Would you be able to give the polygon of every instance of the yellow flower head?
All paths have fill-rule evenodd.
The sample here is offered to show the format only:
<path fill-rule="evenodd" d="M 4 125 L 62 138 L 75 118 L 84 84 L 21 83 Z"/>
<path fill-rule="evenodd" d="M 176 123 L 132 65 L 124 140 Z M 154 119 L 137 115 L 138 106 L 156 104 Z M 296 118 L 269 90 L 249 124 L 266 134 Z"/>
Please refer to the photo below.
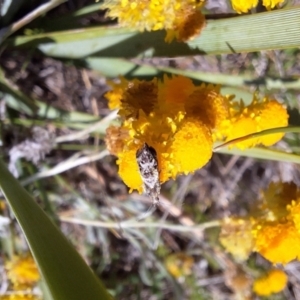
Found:
<path fill-rule="evenodd" d="M 239 13 L 246 13 L 251 9 L 257 6 L 258 2 L 258 0 L 231 0 L 232 6 L 235 11 Z"/>
<path fill-rule="evenodd" d="M 122 102 L 120 113 L 120 115 L 134 117 L 132 116 L 138 115 L 141 109 L 145 114 L 149 115 L 153 109 L 157 102 L 157 83 L 155 78 L 151 81 L 142 81 L 134 80 L 133 82 L 129 83 L 127 87 L 122 96 L 121 102 Z"/>
<path fill-rule="evenodd" d="M 136 189 L 142 192 L 142 183 L 136 159 L 136 152 L 146 143 L 156 150 L 159 169 L 160 182 L 162 183 L 171 178 L 175 178 L 179 174 L 192 172 L 204 166 L 212 156 L 212 133 L 219 121 L 225 118 L 228 100 L 219 94 L 219 88 L 211 85 L 194 86 L 191 80 L 181 76 L 174 76 L 169 78 L 165 76 L 164 81 L 153 80 L 149 82 L 135 80 L 127 84 L 125 90 L 121 94 L 119 115 L 124 118 L 120 129 L 108 128 L 106 140 L 109 149 L 118 156 L 119 174 L 131 190 Z M 195 95 L 196 90 L 200 90 L 199 94 Z"/>
<path fill-rule="evenodd" d="M 269 10 L 273 9 L 274 7 L 279 5 L 285 1 L 283 0 L 263 0 L 263 5 Z"/>
<path fill-rule="evenodd" d="M 283 127 L 288 125 L 288 120 L 289 116 L 288 116 L 286 108 L 275 100 L 264 98 L 260 104 L 256 98 L 249 108 L 257 124 L 257 131 L 261 131 L 263 130 L 270 129 L 278 127 Z M 274 144 L 280 140 L 284 135 L 284 133 L 279 133 L 275 134 L 271 134 L 260 137 L 258 142 L 266 146 L 270 146 Z"/>
<path fill-rule="evenodd" d="M 205 1 L 189 0 L 180 1 L 182 0 L 136 0 L 132 1 L 126 0 L 105 1 L 102 7 L 108 9 L 107 16 L 113 18 L 118 18 L 119 24 L 125 27 L 136 28 L 142 31 L 146 30 L 148 31 L 165 29 L 167 30 L 176 31 L 175 35 L 181 41 L 186 40 L 198 33 L 199 33 L 204 23 L 204 16 L 196 10 L 203 6 L 204 2 Z M 168 40 L 172 39 L 172 34 L 167 37 Z"/>
<path fill-rule="evenodd" d="M 223 246 L 233 257 L 239 261 L 243 261 L 247 259 L 252 251 L 253 251 L 253 247 L 254 243 L 251 230 L 252 230 L 252 225 L 250 220 L 241 218 L 226 218 L 223 222 L 221 227 L 221 231 L 219 237 L 220 242 Z"/>
<path fill-rule="evenodd" d="M 268 296 L 272 294 L 281 292 L 286 287 L 288 280 L 288 278 L 285 272 L 281 270 L 277 269 L 271 269 L 266 275 L 255 280 L 255 281 L 253 285 L 253 289 L 255 293 L 261 296 Z"/>
<path fill-rule="evenodd" d="M 177 128 L 175 123 L 168 117 L 160 114 L 152 113 L 148 116 L 141 111 L 138 115 L 138 119 L 131 118 L 122 124 L 121 129 L 128 132 L 128 137 L 121 140 L 119 144 L 123 143 L 123 148 L 118 148 L 118 152 L 114 154 L 118 155 L 119 174 L 125 183 L 131 190 L 135 189 L 142 193 L 142 181 L 140 176 L 136 159 L 136 153 L 143 145 L 145 142 L 156 150 L 158 162 L 160 169 L 160 181 L 163 182 L 169 179 L 171 175 L 171 167 L 169 150 L 170 140 Z M 111 139 L 107 130 L 108 135 L 105 140 Z"/>
<path fill-rule="evenodd" d="M 110 81 L 106 82 L 112 87 L 112 90 L 106 93 L 105 96 L 107 98 L 108 102 L 108 106 L 111 110 L 115 109 L 119 109 L 121 105 L 121 101 L 123 94 L 124 91 L 126 90 L 128 82 L 122 77 L 120 77 L 120 82 L 118 83 L 112 82 L 114 81 Z"/>
<path fill-rule="evenodd" d="M 179 278 L 183 276 L 186 276 L 191 274 L 194 261 L 193 257 L 190 256 L 183 253 L 174 253 L 176 254 L 172 254 L 167 257 L 165 263 L 166 267 L 170 274 L 176 278 Z"/>
<path fill-rule="evenodd" d="M 232 6 L 235 11 L 239 13 L 246 13 L 251 9 L 257 6 L 258 2 L 258 0 L 231 0 Z M 284 0 L 263 0 L 263 4 L 266 8 L 266 9 L 270 10 L 284 2 Z"/>
<path fill-rule="evenodd" d="M 291 221 L 279 222 L 263 222 L 258 223 L 253 232 L 255 243 L 255 251 L 259 252 L 263 256 L 270 261 L 275 264 L 277 263 L 286 264 L 291 261 L 300 257 L 300 236 L 294 225 Z"/>
<path fill-rule="evenodd" d="M 226 141 L 264 130 L 280 127 L 284 127 L 288 125 L 288 116 L 286 108 L 275 100 L 265 98 L 260 101 L 255 95 L 252 102 L 249 106 L 239 105 L 236 103 L 231 103 L 230 114 L 230 124 L 226 123 L 227 128 L 219 128 L 227 136 Z M 241 149 L 249 148 L 258 144 L 262 144 L 266 146 L 270 146 L 276 143 L 283 137 L 284 133 L 277 133 L 275 134 L 269 134 L 256 138 L 252 138 L 233 144 L 237 147 Z"/>
<path fill-rule="evenodd" d="M 121 127 L 111 126 L 107 128 L 105 142 L 108 150 L 111 154 L 116 155 L 122 151 L 124 147 L 124 140 L 129 137 L 129 132 L 123 128 Z"/>
<path fill-rule="evenodd" d="M 226 250 L 239 260 L 246 260 L 251 252 L 255 251 L 259 253 L 271 262 L 275 264 L 279 263 L 286 264 L 295 259 L 300 259 L 300 191 L 294 183 L 286 183 L 278 182 L 270 184 L 267 190 L 263 192 L 263 201 L 257 210 L 252 211 L 248 218 L 242 218 L 234 217 L 223 220 L 219 240 Z"/>
<path fill-rule="evenodd" d="M 31 287 L 36 284 L 40 277 L 38 270 L 34 261 L 32 257 L 28 255 L 24 257 L 20 257 L 18 256 L 14 257 L 9 261 L 7 261 L 5 265 L 7 272 L 7 276 L 16 288 L 20 285 L 24 286 Z"/>
<path fill-rule="evenodd" d="M 241 137 L 248 135 L 252 133 L 256 132 L 256 124 L 254 120 L 252 118 L 248 117 L 240 117 L 233 121 L 230 125 L 227 136 L 226 141 L 228 141 Z M 256 142 L 256 139 L 249 139 L 244 141 L 235 143 L 234 146 L 242 150 L 255 146 Z"/>
<path fill-rule="evenodd" d="M 192 8 L 189 13 L 187 10 L 181 10 L 182 13 L 178 15 L 174 22 L 173 29 L 167 30 L 167 35 L 165 39 L 166 42 L 171 42 L 175 37 L 177 41 L 185 42 L 199 35 L 201 31 L 205 25 L 205 18 L 203 14 L 199 11 Z"/>
<path fill-rule="evenodd" d="M 106 92 L 105 97 L 109 100 L 108 105 L 108 106 L 111 110 L 116 109 L 120 107 L 120 101 L 122 96 L 121 92 L 122 92 L 121 88 L 120 90 Z"/>
<path fill-rule="evenodd" d="M 185 108 L 187 115 L 192 117 L 195 116 L 199 118 L 211 129 L 218 129 L 221 123 L 229 117 L 229 102 L 228 98 L 221 95 L 220 92 L 220 86 L 215 86 L 211 84 L 206 85 L 202 84 L 196 88 L 194 92 L 188 97 L 185 104 Z"/>
<path fill-rule="evenodd" d="M 181 110 L 183 110 L 184 104 L 187 100 L 187 99 L 192 93 L 196 88 L 190 78 L 182 76 L 178 76 L 170 77 L 164 74 L 163 82 L 159 82 L 159 96 L 158 94 L 159 100 L 160 105 L 162 108 L 165 102 L 166 110 L 170 111 L 175 110 L 175 114 L 176 113 Z"/>
<path fill-rule="evenodd" d="M 210 159 L 212 155 L 212 137 L 210 129 L 204 123 L 193 118 L 186 118 L 185 121 L 175 134 L 171 146 L 172 160 L 172 164 L 174 167 L 173 174 L 174 178 L 178 173 L 189 173 L 194 171 L 204 166 Z"/>

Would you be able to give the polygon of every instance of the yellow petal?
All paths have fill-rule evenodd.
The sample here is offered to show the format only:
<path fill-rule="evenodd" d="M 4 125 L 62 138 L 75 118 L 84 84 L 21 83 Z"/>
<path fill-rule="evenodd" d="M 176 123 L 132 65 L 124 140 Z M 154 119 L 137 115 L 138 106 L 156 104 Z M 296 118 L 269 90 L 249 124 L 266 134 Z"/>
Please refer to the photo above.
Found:
<path fill-rule="evenodd" d="M 235 11 L 239 13 L 246 13 L 251 9 L 257 6 L 258 2 L 258 0 L 231 0 L 232 6 Z"/>
<path fill-rule="evenodd" d="M 284 2 L 284 0 L 263 0 L 263 5 L 269 10 L 273 9 L 274 7 L 279 5 L 280 4 Z"/>
<path fill-rule="evenodd" d="M 136 159 L 136 154 L 137 150 L 142 146 L 140 145 L 132 145 L 131 149 L 127 150 L 120 154 L 117 163 L 119 166 L 119 174 L 122 179 L 127 186 L 132 190 L 135 189 L 139 191 L 141 193 L 143 190 L 143 183 L 139 172 L 138 165 Z"/>
<path fill-rule="evenodd" d="M 7 277 L 13 282 L 14 286 L 18 286 L 19 285 L 31 287 L 37 283 L 37 282 L 40 278 L 39 272 L 35 263 L 33 259 L 30 255 L 28 255 L 23 257 L 17 256 L 13 257 L 10 261 L 7 261 L 5 266 L 7 270 Z"/>
<path fill-rule="evenodd" d="M 288 278 L 285 272 L 281 270 L 277 269 L 271 269 L 266 275 L 255 280 L 253 287 L 254 292 L 261 296 L 268 296 L 274 293 L 278 293 L 282 291 L 286 287 L 288 280 Z"/>
<path fill-rule="evenodd" d="M 188 118 L 183 121 L 183 123 L 181 127 L 174 136 L 174 139 L 171 146 L 172 159 L 174 167 L 173 174 L 174 177 L 180 173 L 187 173 L 192 172 L 204 166 L 208 162 L 212 155 L 212 137 L 211 132 L 206 125 L 202 122 L 193 118 Z"/>
<path fill-rule="evenodd" d="M 278 127 L 283 127 L 288 125 L 288 120 L 289 116 L 288 116 L 286 108 L 275 100 L 267 100 L 266 98 L 259 108 L 259 112 L 256 115 L 255 120 L 257 123 L 258 131 L 263 130 L 270 129 Z M 270 134 L 259 138 L 259 142 L 266 146 L 270 146 L 281 140 L 285 133 L 278 133 L 276 134 Z"/>
<path fill-rule="evenodd" d="M 242 118 L 238 119 L 231 124 L 231 129 L 228 134 L 226 141 L 228 141 L 241 137 L 245 136 L 252 133 L 256 132 L 256 125 L 255 121 L 251 118 L 247 117 L 240 117 Z M 256 144 L 257 140 L 252 138 L 241 142 L 236 143 L 231 147 L 237 147 L 242 150 L 253 146 Z"/>
<path fill-rule="evenodd" d="M 300 236 L 292 222 L 288 221 L 280 223 L 275 221 L 276 222 L 264 222 L 258 225 L 256 229 L 253 232 L 255 239 L 255 249 L 263 256 L 270 261 L 275 264 L 277 263 L 286 264 L 291 261 L 300 257 Z"/>

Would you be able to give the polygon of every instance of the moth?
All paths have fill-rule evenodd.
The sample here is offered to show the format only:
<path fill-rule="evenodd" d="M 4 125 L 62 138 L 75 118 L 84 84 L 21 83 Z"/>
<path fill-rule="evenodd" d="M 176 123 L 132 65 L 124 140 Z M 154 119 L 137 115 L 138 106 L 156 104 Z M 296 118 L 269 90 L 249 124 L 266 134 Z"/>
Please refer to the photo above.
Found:
<path fill-rule="evenodd" d="M 136 153 L 136 159 L 138 164 L 139 170 L 143 183 L 143 189 L 146 194 L 152 199 L 152 204 L 148 211 L 137 219 L 144 219 L 155 211 L 159 202 L 159 197 L 161 186 L 159 180 L 159 173 L 157 155 L 156 150 L 152 147 L 145 143 L 144 143 L 143 147 L 139 149 Z"/>

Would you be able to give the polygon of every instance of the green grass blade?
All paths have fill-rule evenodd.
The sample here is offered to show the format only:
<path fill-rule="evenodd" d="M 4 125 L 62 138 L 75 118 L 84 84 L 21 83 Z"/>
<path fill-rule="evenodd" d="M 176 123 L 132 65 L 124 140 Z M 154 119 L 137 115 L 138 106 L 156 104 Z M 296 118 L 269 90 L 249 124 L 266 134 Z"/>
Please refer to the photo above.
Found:
<path fill-rule="evenodd" d="M 257 138 L 262 137 L 266 135 L 280 133 L 300 133 L 300 127 L 296 126 L 290 126 L 286 127 L 280 127 L 264 130 L 259 132 L 253 133 L 240 137 L 233 139 L 227 142 L 221 144 L 215 147 L 214 150 L 217 151 L 222 148 L 233 145 L 236 143 L 242 142 L 253 138 Z"/>
<path fill-rule="evenodd" d="M 9 85 L 2 89 L 6 91 L 1 95 L 9 107 L 21 112 L 25 113 L 30 116 L 37 116 L 44 119 L 55 119 L 55 121 L 61 121 L 65 123 L 71 124 L 73 121 L 75 127 L 80 122 L 93 122 L 101 119 L 97 116 L 82 112 L 74 111 L 69 111 L 57 108 L 56 108 L 41 101 L 31 99 L 18 90 L 17 89 L 9 88 Z M 0 80 L 0 88 L 4 86 L 1 85 L 1 77 Z"/>
<path fill-rule="evenodd" d="M 51 0 L 36 8 L 32 11 L 19 20 L 13 23 L 2 30 L 0 32 L 0 44 L 9 36 L 29 23 L 40 16 L 59 5 L 66 1 L 67 0 Z M 15 10 L 16 4 L 21 2 L 19 1 L 14 1 L 12 6 Z M 25 5 L 26 1 L 20 1 Z M 35 1 L 37 5 L 39 1 Z M 27 8 L 23 6 L 23 10 Z"/>
<path fill-rule="evenodd" d="M 15 1 L 15 3 L 13 3 L 13 0 L 3 0 L 1 4 L 1 13 L 0 11 L 1 17 L 1 26 L 9 24 L 9 23 L 13 18 L 18 11 L 21 6 L 25 3 L 25 0 L 19 1 Z"/>
<path fill-rule="evenodd" d="M 4 100 L 6 101 L 10 101 L 15 102 L 14 105 L 21 111 L 30 114 L 34 114 L 37 110 L 37 106 L 34 100 L 31 99 L 22 93 L 19 89 L 6 79 L 4 73 L 0 67 L 0 91 L 2 91 Z M 11 99 L 7 100 L 6 95 L 9 99 L 11 96 Z"/>
<path fill-rule="evenodd" d="M 264 130 L 263 131 L 251 134 L 238 138 L 232 140 L 225 143 L 217 143 L 214 149 L 215 152 L 226 154 L 236 155 L 255 158 L 266 160 L 272 160 L 284 162 L 300 163 L 300 156 L 295 154 L 289 153 L 284 152 L 273 149 L 256 147 L 245 150 L 241 150 L 236 148 L 228 149 L 227 146 L 253 138 L 258 138 L 269 134 L 280 133 L 300 133 L 300 127 L 294 126 L 287 127 L 281 127 Z"/>
<path fill-rule="evenodd" d="M 187 70 L 183 70 L 167 67 L 157 67 L 158 70 L 169 73 L 174 74 L 182 75 L 194 79 L 212 83 L 217 84 L 235 87 L 240 87 L 252 85 L 258 86 L 261 85 L 265 86 L 268 89 L 283 89 L 281 88 L 290 89 L 300 89 L 300 79 L 294 78 L 278 78 L 276 79 L 267 77 L 259 78 L 248 75 L 239 75 L 225 74 L 211 73 L 195 71 Z"/>
<path fill-rule="evenodd" d="M 83 260 L 66 238 L 47 216 L 34 200 L 19 183 L 8 171 L 0 160 L 0 186 L 16 217 L 26 237 L 34 257 L 39 267 L 39 269 L 52 295 L 53 299 L 66 300 L 80 300 L 85 299 L 96 300 L 100 299 L 107 300 L 111 298 L 99 280 Z"/>
<path fill-rule="evenodd" d="M 223 86 L 222 91 L 223 94 L 233 94 L 244 100 L 247 99 L 247 102 L 251 102 L 253 98 L 253 94 L 248 92 L 244 87 L 251 86 L 264 86 L 267 90 L 278 89 L 300 89 L 300 79 L 294 78 L 279 78 L 275 79 L 269 77 L 259 78 L 248 75 L 236 75 L 202 72 L 198 71 L 175 69 L 177 68 L 153 66 L 146 64 L 137 64 L 129 60 L 116 58 L 102 57 L 94 57 L 92 56 L 82 60 L 85 66 L 98 72 L 107 77 L 115 77 L 120 75 L 125 76 L 128 78 L 133 77 L 157 76 L 160 73 L 166 72 L 172 74 L 185 76 L 192 79 L 215 84 L 219 84 Z M 228 87 L 234 87 L 232 88 L 226 88 Z"/>
<path fill-rule="evenodd" d="M 32 44 L 38 45 L 41 50 L 45 53 L 52 56 L 80 58 L 91 54 L 103 57 L 134 57 L 144 54 L 156 56 L 182 56 L 200 54 L 223 54 L 235 52 L 246 52 L 277 49 L 286 49 L 299 47 L 300 43 L 300 6 L 290 8 L 249 15 L 244 15 L 236 17 L 216 20 L 208 20 L 207 25 L 202 32 L 200 36 L 187 43 L 179 43 L 175 42 L 168 44 L 164 43 L 165 32 L 161 31 L 149 32 L 140 33 L 129 28 L 94 27 L 65 31 L 40 34 L 29 36 L 20 36 L 9 39 L 7 46 L 22 46 L 32 47 Z"/>
<path fill-rule="evenodd" d="M 208 22 L 207 27 L 200 36 L 189 43 L 192 48 L 194 47 L 208 54 L 223 54 L 235 52 L 250 52 L 275 49 L 283 49 L 299 47 L 300 43 L 300 6 L 290 8 L 249 15 L 245 15 L 233 18 L 222 19 Z"/>
<path fill-rule="evenodd" d="M 300 156 L 295 154 L 288 153 L 272 149 L 255 147 L 257 148 L 253 148 L 245 150 L 236 149 L 236 148 L 232 149 L 228 149 L 224 148 L 218 150 L 217 152 L 219 153 L 232 155 L 236 155 L 240 156 L 253 158 L 265 160 L 270 160 L 282 162 L 287 162 L 300 164 Z"/>

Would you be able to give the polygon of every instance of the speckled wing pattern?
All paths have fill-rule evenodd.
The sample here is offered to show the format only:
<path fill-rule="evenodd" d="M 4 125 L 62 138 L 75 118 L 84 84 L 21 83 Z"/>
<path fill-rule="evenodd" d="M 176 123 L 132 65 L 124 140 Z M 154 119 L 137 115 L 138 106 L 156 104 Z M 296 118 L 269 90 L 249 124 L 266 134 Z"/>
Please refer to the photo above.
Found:
<path fill-rule="evenodd" d="M 143 218 L 147 216 L 153 212 L 156 208 L 159 203 L 159 199 L 160 189 L 161 188 L 159 180 L 159 173 L 157 157 L 155 149 L 152 147 L 148 146 L 148 144 L 144 143 L 143 147 L 138 150 L 136 154 L 137 163 L 138 163 L 139 170 L 143 183 L 143 189 L 146 194 L 151 198 L 153 202 L 151 206 L 146 214 Z"/>

